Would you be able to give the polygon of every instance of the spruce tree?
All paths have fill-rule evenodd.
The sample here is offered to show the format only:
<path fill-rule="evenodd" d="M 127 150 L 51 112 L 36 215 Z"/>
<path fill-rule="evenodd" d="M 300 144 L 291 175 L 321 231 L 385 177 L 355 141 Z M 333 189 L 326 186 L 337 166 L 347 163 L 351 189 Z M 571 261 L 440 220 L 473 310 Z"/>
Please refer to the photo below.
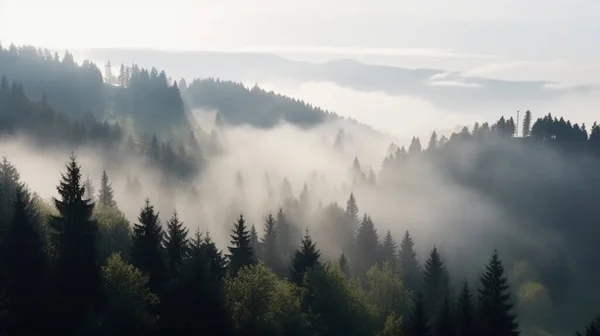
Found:
<path fill-rule="evenodd" d="M 9 223 L 15 203 L 15 197 L 18 189 L 24 186 L 20 181 L 20 176 L 18 170 L 8 161 L 7 157 L 2 157 L 0 164 L 0 231 L 4 231 Z"/>
<path fill-rule="evenodd" d="M 166 277 L 165 267 L 162 254 L 163 254 L 162 244 L 164 233 L 159 218 L 159 213 L 154 211 L 154 207 L 147 198 L 143 207 L 140 212 L 138 219 L 139 223 L 134 224 L 131 242 L 131 256 L 132 264 L 149 277 L 149 282 L 150 288 L 153 293 L 161 293 Z"/>
<path fill-rule="evenodd" d="M 438 317 L 435 323 L 434 332 L 434 336 L 456 336 L 455 331 L 455 326 L 454 315 L 452 311 L 452 307 L 451 302 L 449 295 L 446 295 L 443 303 Z"/>
<path fill-rule="evenodd" d="M 379 241 L 377 232 L 373 222 L 369 216 L 365 214 L 357 233 L 355 245 L 354 255 L 352 259 L 354 272 L 359 278 L 364 279 L 368 270 L 378 261 Z"/>
<path fill-rule="evenodd" d="M 250 234 L 251 248 L 252 246 L 253 255 L 254 259 L 258 260 L 260 255 L 261 257 L 262 255 L 262 251 L 259 240 L 257 232 L 254 224 L 252 224 Z"/>
<path fill-rule="evenodd" d="M 16 193 L 13 216 L 8 225 L 1 247 L 1 279 L 9 315 L 7 320 L 0 321 L 6 327 L 9 334 L 40 334 L 42 330 L 41 319 L 44 315 L 43 308 L 45 293 L 43 286 L 46 273 L 46 256 L 41 238 L 38 232 L 39 220 L 36 214 L 28 207 L 29 199 L 28 192 L 23 188 L 19 188 Z"/>
<path fill-rule="evenodd" d="M 164 241 L 164 249 L 166 253 L 168 270 L 171 278 L 177 278 L 184 262 L 187 257 L 189 248 L 189 242 L 187 237 L 188 233 L 188 229 L 184 227 L 184 224 L 179 219 L 176 211 L 174 211 L 172 217 L 167 224 L 167 229 Z"/>
<path fill-rule="evenodd" d="M 477 336 L 476 327 L 475 314 L 474 299 L 469 289 L 468 281 L 465 281 L 462 288 L 457 300 L 456 307 L 455 315 L 456 331 L 456 336 Z"/>
<path fill-rule="evenodd" d="M 530 111 L 528 110 L 527 110 L 524 117 L 522 127 L 522 137 L 529 137 L 531 134 L 531 128 L 532 116 Z"/>
<path fill-rule="evenodd" d="M 270 214 L 269 214 L 265 223 L 264 231 L 264 235 L 261 240 L 262 253 L 262 257 L 265 265 L 273 270 L 277 275 L 283 275 L 282 264 L 277 239 L 276 227 L 276 223 L 274 217 Z"/>
<path fill-rule="evenodd" d="M 402 272 L 402 279 L 407 289 L 415 293 L 420 289 L 421 281 L 421 272 L 416 257 L 416 253 L 414 250 L 414 242 L 408 230 L 406 231 L 403 239 L 400 245 L 400 249 L 399 253 L 400 259 L 400 264 Z"/>
<path fill-rule="evenodd" d="M 388 230 L 382 244 L 381 257 L 382 261 L 388 262 L 393 272 L 397 272 L 398 259 L 396 253 L 397 247 L 396 243 L 393 238 L 390 231 Z"/>
<path fill-rule="evenodd" d="M 600 336 L 600 315 L 595 317 L 593 321 L 587 326 L 586 327 L 585 334 L 577 333 L 575 334 L 578 336 Z"/>
<path fill-rule="evenodd" d="M 479 303 L 479 315 L 480 334 L 494 336 L 514 336 L 519 335 L 518 324 L 516 321 L 516 316 L 512 313 L 513 305 L 510 301 L 509 286 L 506 278 L 504 274 L 504 268 L 499 258 L 498 252 L 494 251 L 484 273 L 480 278 L 481 286 L 478 299 Z"/>
<path fill-rule="evenodd" d="M 437 320 L 441 311 L 445 298 L 447 295 L 447 273 L 443 262 L 435 244 L 426 262 L 423 277 L 423 286 L 422 288 L 424 299 L 425 308 L 428 314 L 432 319 Z"/>
<path fill-rule="evenodd" d="M 352 225 L 352 229 L 354 232 L 357 228 L 359 223 L 359 210 L 357 202 L 355 197 L 353 193 L 351 193 L 346 203 L 346 208 L 345 212 L 350 221 L 350 222 L 353 226 Z"/>
<path fill-rule="evenodd" d="M 306 228 L 305 234 L 301 241 L 301 246 L 295 253 L 292 263 L 292 268 L 290 274 L 290 280 L 300 286 L 303 282 L 306 271 L 311 269 L 319 265 L 320 251 L 316 248 L 316 244 L 313 242 L 308 230 Z"/>
<path fill-rule="evenodd" d="M 256 263 L 254 256 L 250 234 L 246 227 L 245 221 L 241 213 L 238 221 L 234 224 L 234 228 L 232 229 L 231 242 L 231 246 L 228 247 L 229 253 L 228 257 L 229 259 L 229 263 L 230 275 L 234 277 L 237 276 L 238 271 L 243 267 L 252 265 Z"/>
<path fill-rule="evenodd" d="M 192 253 L 201 254 L 208 263 L 209 277 L 210 281 L 219 282 L 226 275 L 227 263 L 227 259 L 223 255 L 221 251 L 217 248 L 210 235 L 207 231 L 200 240 L 200 235 L 197 234 L 193 242 Z"/>
<path fill-rule="evenodd" d="M 95 188 L 93 182 L 90 178 L 89 176 L 85 179 L 84 186 L 86 191 L 84 197 L 84 199 L 86 199 L 92 202 L 95 202 Z"/>
<path fill-rule="evenodd" d="M 54 313 L 59 315 L 51 319 L 62 327 L 67 329 L 62 332 L 68 332 L 89 309 L 96 308 L 100 300 L 101 290 L 97 245 L 98 226 L 95 220 L 91 220 L 94 204 L 83 198 L 86 190 L 82 185 L 80 168 L 73 154 L 68 165 L 66 174 L 62 174 L 62 178 L 58 187 L 59 199 L 54 198 L 54 203 L 59 215 L 51 217 L 49 223 L 56 256 L 54 273 L 57 305 Z"/>
<path fill-rule="evenodd" d="M 282 208 L 279 208 L 277 215 L 276 227 L 276 231 L 280 250 L 284 258 L 290 258 L 288 257 L 294 250 L 294 248 L 291 239 L 291 230 L 290 225 L 284 213 Z"/>
<path fill-rule="evenodd" d="M 338 261 L 338 263 L 343 273 L 348 277 L 350 276 L 350 266 L 348 260 L 345 255 L 346 254 L 342 253 Z"/>
<path fill-rule="evenodd" d="M 108 207 L 113 207 L 117 205 L 114 199 L 114 194 L 112 186 L 109 182 L 109 177 L 105 170 L 104 170 L 102 174 L 100 187 L 98 199 L 100 205 Z"/>
<path fill-rule="evenodd" d="M 404 336 L 430 336 L 429 325 L 429 320 L 424 304 L 422 292 L 418 292 L 413 301 L 413 306 L 409 315 L 404 325 Z"/>

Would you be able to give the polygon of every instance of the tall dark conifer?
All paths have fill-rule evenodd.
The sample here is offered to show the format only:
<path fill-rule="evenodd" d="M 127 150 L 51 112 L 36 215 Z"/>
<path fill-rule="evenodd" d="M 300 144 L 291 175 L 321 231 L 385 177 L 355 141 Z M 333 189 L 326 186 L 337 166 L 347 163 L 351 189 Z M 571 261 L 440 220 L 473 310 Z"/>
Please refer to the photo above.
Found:
<path fill-rule="evenodd" d="M 253 256 L 257 261 L 261 255 L 262 257 L 262 252 L 261 245 L 256 228 L 254 224 L 252 224 L 250 232 L 250 237 L 251 245 L 253 253 Z"/>
<path fill-rule="evenodd" d="M 303 283 L 304 278 L 306 271 L 320 264 L 319 263 L 320 251 L 316 248 L 316 244 L 313 242 L 308 230 L 307 228 L 305 234 L 301 241 L 301 246 L 295 253 L 292 263 L 292 268 L 290 274 L 290 280 L 299 285 Z"/>
<path fill-rule="evenodd" d="M 365 214 L 362 220 L 356 236 L 354 252 L 352 260 L 353 266 L 353 270 L 359 278 L 364 279 L 368 270 L 378 261 L 379 241 L 377 232 L 373 222 L 369 216 Z"/>
<path fill-rule="evenodd" d="M 231 241 L 231 246 L 228 247 L 229 253 L 228 257 L 229 259 L 229 266 L 231 276 L 236 276 L 239 270 L 243 267 L 255 264 L 256 261 L 254 257 L 250 233 L 248 231 L 242 214 L 234 225 L 232 230 Z"/>
<path fill-rule="evenodd" d="M 469 286 L 467 281 L 465 281 L 457 300 L 455 314 L 456 336 L 477 336 L 476 327 L 474 299 L 470 291 Z"/>
<path fill-rule="evenodd" d="M 600 336 L 600 315 L 598 315 L 590 324 L 586 326 L 585 332 L 584 334 L 578 333 L 575 335 L 580 336 Z"/>
<path fill-rule="evenodd" d="M 479 310 L 479 320 L 480 334 L 494 336 L 514 336 L 519 335 L 518 324 L 516 321 L 516 316 L 512 313 L 513 305 L 510 301 L 509 286 L 506 278 L 504 274 L 504 268 L 499 258 L 498 252 L 494 251 L 486 268 L 486 272 L 480 277 L 481 285 L 478 298 Z"/>
<path fill-rule="evenodd" d="M 279 208 L 277 215 L 276 226 L 276 231 L 279 244 L 279 248 L 284 258 L 288 258 L 293 253 L 294 249 L 294 245 L 291 240 L 291 231 L 290 224 L 285 215 L 282 208 Z"/>
<path fill-rule="evenodd" d="M 111 183 L 110 184 L 108 175 L 104 169 L 101 177 L 101 181 L 99 193 L 98 197 L 98 201 L 102 206 L 111 207 L 117 206 L 114 198 L 114 194 Z"/>
<path fill-rule="evenodd" d="M 423 285 L 422 289 L 424 298 L 425 307 L 429 316 L 435 321 L 438 319 L 445 299 L 448 294 L 447 279 L 446 269 L 436 246 L 434 246 L 426 262 L 423 277 Z"/>
<path fill-rule="evenodd" d="M 23 186 L 21 182 L 19 173 L 15 166 L 10 163 L 6 157 L 2 157 L 0 164 L 0 229 L 4 230 L 9 223 L 15 203 L 15 197 L 18 189 Z"/>
<path fill-rule="evenodd" d="M 454 316 L 452 309 L 451 299 L 447 294 L 442 305 L 441 310 L 437 319 L 435 322 L 434 333 L 435 336 L 456 336 Z"/>
<path fill-rule="evenodd" d="M 43 305 L 45 297 L 44 284 L 47 263 L 42 241 L 38 233 L 39 225 L 37 215 L 28 207 L 29 199 L 28 192 L 21 187 L 16 193 L 13 216 L 9 224 L 1 245 L 0 259 L 1 263 L 1 280 L 9 314 L 2 319 L 0 323 L 6 327 L 9 334 L 36 335 L 42 331 Z"/>
<path fill-rule="evenodd" d="M 164 234 L 159 218 L 159 213 L 154 211 L 154 207 L 147 198 L 138 218 L 138 223 L 134 225 L 131 243 L 131 256 L 132 264 L 149 277 L 149 285 L 152 292 L 157 293 L 161 292 L 166 279 L 166 272 L 163 257 L 162 243 Z"/>
<path fill-rule="evenodd" d="M 58 315 L 52 318 L 65 332 L 75 327 L 82 315 L 91 309 L 96 308 L 100 300 L 101 289 L 97 245 L 98 227 L 96 221 L 91 220 L 94 204 L 83 198 L 86 190 L 82 185 L 80 168 L 73 154 L 68 164 L 66 174 L 62 174 L 62 178 L 57 188 L 61 199 L 53 199 L 59 214 L 51 217 L 50 226 L 56 255 L 55 268 L 56 308 L 53 313 Z"/>
<path fill-rule="evenodd" d="M 179 219 L 176 211 L 174 211 L 172 217 L 167 224 L 167 229 L 164 241 L 164 247 L 167 258 L 167 265 L 170 278 L 177 278 L 186 259 L 189 251 L 188 230 Z"/>
<path fill-rule="evenodd" d="M 413 306 L 409 315 L 404 324 L 404 336 L 430 336 L 429 320 L 424 304 L 422 292 L 418 292 L 414 298 L 413 302 Z"/>
<path fill-rule="evenodd" d="M 277 275 L 283 276 L 284 272 L 282 268 L 282 263 L 278 245 L 276 229 L 276 223 L 274 217 L 270 214 L 269 214 L 265 223 L 264 231 L 264 235 L 261 239 L 262 255 L 263 260 L 266 266 L 272 269 Z"/>
<path fill-rule="evenodd" d="M 406 231 L 403 239 L 400 245 L 399 255 L 402 274 L 402 279 L 407 289 L 415 293 L 420 289 L 422 275 L 416 257 L 416 253 L 414 250 L 414 242 L 408 230 Z"/>
<path fill-rule="evenodd" d="M 387 261 L 391 267 L 392 271 L 396 272 L 398 268 L 398 258 L 396 253 L 397 249 L 396 243 L 392 236 L 390 231 L 388 230 L 384 239 L 382 243 L 381 253 L 381 257 L 382 261 Z"/>

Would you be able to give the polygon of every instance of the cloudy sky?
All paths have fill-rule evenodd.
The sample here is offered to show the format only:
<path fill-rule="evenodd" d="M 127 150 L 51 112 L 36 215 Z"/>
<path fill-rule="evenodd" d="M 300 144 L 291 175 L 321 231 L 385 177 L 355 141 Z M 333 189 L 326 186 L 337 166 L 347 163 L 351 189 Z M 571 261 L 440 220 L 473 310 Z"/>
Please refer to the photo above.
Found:
<path fill-rule="evenodd" d="M 320 55 L 325 57 L 348 56 L 380 63 L 401 63 L 408 66 L 433 66 L 464 70 L 497 77 L 591 81 L 600 69 L 593 63 L 600 55 L 600 44 L 596 42 L 600 36 L 600 0 L 452 0 L 343 0 L 171 0 L 167 1 L 151 0 L 0 0 L 0 41 L 33 44 L 56 48 L 135 47 L 167 49 L 214 49 L 272 51 L 305 58 Z"/>

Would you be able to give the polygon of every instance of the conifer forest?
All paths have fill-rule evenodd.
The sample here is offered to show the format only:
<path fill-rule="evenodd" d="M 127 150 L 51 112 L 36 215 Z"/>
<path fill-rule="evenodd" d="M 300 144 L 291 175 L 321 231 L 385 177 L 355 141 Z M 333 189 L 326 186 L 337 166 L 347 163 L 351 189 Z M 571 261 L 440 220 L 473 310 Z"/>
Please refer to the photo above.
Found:
<path fill-rule="evenodd" d="M 96 64 L 90 61 L 77 62 L 69 51 L 59 55 L 42 48 L 9 44 L 0 48 L 0 335 L 212 335 L 235 336 L 295 335 L 348 336 L 600 336 L 600 280 L 598 242 L 600 235 L 600 126 L 536 111 L 511 111 L 447 133 L 432 131 L 428 138 L 413 137 L 405 144 L 358 121 L 295 98 L 220 78 L 173 79 L 164 71 L 135 64 Z"/>

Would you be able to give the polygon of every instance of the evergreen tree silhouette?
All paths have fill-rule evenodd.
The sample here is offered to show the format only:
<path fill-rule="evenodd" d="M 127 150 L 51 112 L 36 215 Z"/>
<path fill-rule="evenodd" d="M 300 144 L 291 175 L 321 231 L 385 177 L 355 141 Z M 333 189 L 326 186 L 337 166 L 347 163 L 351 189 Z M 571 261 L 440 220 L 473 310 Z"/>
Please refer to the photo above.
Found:
<path fill-rule="evenodd" d="M 10 163 L 7 157 L 2 157 L 0 164 L 0 232 L 3 232 L 6 228 L 13 214 L 13 210 L 15 203 L 15 198 L 18 190 L 23 186 L 20 180 L 20 175 L 15 166 Z"/>
<path fill-rule="evenodd" d="M 134 224 L 131 242 L 131 256 L 132 264 L 149 277 L 149 284 L 150 288 L 153 293 L 161 293 L 166 279 L 166 272 L 163 257 L 163 252 L 162 245 L 164 234 L 159 218 L 159 213 L 154 211 L 154 207 L 147 198 L 143 207 L 140 211 L 137 224 Z"/>
<path fill-rule="evenodd" d="M 522 137 L 529 137 L 531 134 L 531 128 L 532 116 L 530 111 L 528 110 L 527 110 L 524 117 L 522 127 Z"/>
<path fill-rule="evenodd" d="M 44 302 L 45 297 L 44 282 L 47 269 L 47 262 L 42 240 L 38 232 L 39 228 L 39 220 L 36 213 L 29 208 L 29 194 L 24 188 L 19 188 L 16 193 L 13 217 L 9 224 L 0 248 L 1 274 L 1 282 L 3 287 L 9 315 L 0 319 L 0 323 L 5 326 L 8 334 L 22 334 L 26 335 L 41 334 L 43 330 Z"/>
<path fill-rule="evenodd" d="M 344 253 L 342 253 L 338 261 L 338 263 L 343 273 L 348 277 L 350 276 L 350 267 L 349 262 Z"/>
<path fill-rule="evenodd" d="M 452 309 L 451 301 L 449 295 L 446 295 L 443 302 L 440 313 L 435 323 L 434 332 L 434 336 L 456 336 L 455 330 L 455 326 L 454 315 Z"/>
<path fill-rule="evenodd" d="M 429 325 L 429 319 L 426 312 L 423 300 L 423 296 L 421 292 L 418 292 L 415 297 L 413 302 L 413 306 L 411 311 L 404 325 L 404 336 L 430 336 Z"/>
<path fill-rule="evenodd" d="M 387 261 L 389 264 L 393 272 L 397 272 L 398 258 L 396 253 L 397 247 L 396 243 L 393 238 L 390 231 L 388 230 L 384 239 L 382 243 L 381 254 L 382 261 Z"/>
<path fill-rule="evenodd" d="M 402 280 L 408 290 L 415 293 L 421 288 L 421 278 L 422 280 L 420 269 L 416 257 L 416 253 L 414 250 L 414 242 L 408 230 L 406 231 L 403 239 L 400 245 L 400 249 L 399 253 L 400 259 L 400 264 L 402 272 Z"/>
<path fill-rule="evenodd" d="M 256 263 L 254 256 L 250 234 L 246 227 L 245 221 L 241 213 L 238 221 L 234 224 L 234 228 L 232 229 L 231 242 L 231 246 L 228 247 L 229 253 L 228 257 L 229 259 L 229 268 L 231 276 L 235 277 L 240 269 L 243 267 L 252 265 Z"/>
<path fill-rule="evenodd" d="M 187 257 L 189 249 L 189 244 L 187 236 L 189 231 L 179 219 L 176 211 L 174 211 L 172 217 L 167 224 L 167 228 L 164 241 L 164 249 L 166 253 L 168 270 L 171 278 L 176 278 L 178 277 L 185 260 Z"/>
<path fill-rule="evenodd" d="M 250 232 L 250 240 L 254 259 L 257 260 L 262 256 L 262 251 L 261 246 L 256 229 L 254 224 L 252 224 Z"/>
<path fill-rule="evenodd" d="M 277 215 L 276 225 L 276 229 L 277 237 L 279 244 L 279 248 L 282 254 L 283 258 L 290 258 L 288 257 L 294 250 L 294 246 L 291 241 L 291 230 L 290 225 L 284 213 L 282 208 L 279 208 Z"/>
<path fill-rule="evenodd" d="M 292 263 L 292 268 L 290 274 L 290 280 L 300 286 L 303 282 L 306 271 L 311 269 L 319 264 L 320 251 L 316 248 L 316 244 L 312 240 L 307 227 L 304 236 L 301 241 L 301 246 L 295 253 Z"/>
<path fill-rule="evenodd" d="M 586 327 L 585 334 L 577 333 L 575 334 L 578 336 L 600 336 L 600 315 L 599 315 L 587 326 Z"/>
<path fill-rule="evenodd" d="M 270 214 L 269 214 L 265 223 L 264 231 L 264 235 L 261 240 L 262 253 L 262 257 L 265 265 L 273 270 L 277 275 L 284 276 L 283 272 L 281 258 L 277 241 L 276 224 L 274 217 Z"/>
<path fill-rule="evenodd" d="M 369 216 L 365 214 L 357 233 L 355 244 L 355 254 L 352 260 L 353 264 L 353 270 L 358 277 L 364 280 L 366 273 L 372 265 L 373 265 L 378 261 L 379 241 L 377 232 L 373 222 Z"/>
<path fill-rule="evenodd" d="M 88 176 L 84 182 L 84 185 L 86 192 L 84 196 L 84 199 L 88 199 L 91 202 L 95 202 L 95 188 L 92 180 Z"/>
<path fill-rule="evenodd" d="M 423 277 L 423 288 L 422 286 L 425 308 L 427 313 L 434 321 L 438 319 L 446 296 L 447 296 L 447 273 L 443 262 L 435 244 L 426 262 Z"/>
<path fill-rule="evenodd" d="M 56 254 L 54 275 L 55 273 L 56 305 L 54 313 L 59 315 L 52 318 L 59 328 L 65 328 L 61 332 L 69 332 L 78 322 L 83 315 L 91 309 L 97 308 L 101 298 L 100 271 L 98 259 L 97 242 L 98 227 L 96 221 L 90 219 L 95 205 L 84 198 L 85 189 L 82 185 L 80 168 L 73 154 L 68 164 L 66 174 L 61 174 L 62 178 L 58 187 L 59 199 L 54 198 L 54 204 L 59 214 L 51 217 L 49 223 Z"/>
<path fill-rule="evenodd" d="M 494 251 L 490 259 L 485 272 L 480 278 L 481 286 L 478 297 L 479 305 L 479 315 L 480 334 L 495 336 L 514 336 L 519 335 L 518 326 L 515 315 L 511 312 L 513 305 L 510 301 L 509 286 L 506 278 L 504 274 L 504 268 L 499 258 L 498 252 Z"/>
<path fill-rule="evenodd" d="M 456 331 L 456 336 L 473 336 L 477 335 L 476 330 L 476 325 L 475 306 L 474 299 L 469 288 L 468 282 L 465 280 L 462 288 L 457 300 L 455 313 Z"/>
<path fill-rule="evenodd" d="M 108 207 L 113 207 L 117 205 L 114 199 L 114 194 L 111 183 L 110 185 L 108 174 L 103 170 L 98 198 L 98 202 L 102 205 Z"/>

